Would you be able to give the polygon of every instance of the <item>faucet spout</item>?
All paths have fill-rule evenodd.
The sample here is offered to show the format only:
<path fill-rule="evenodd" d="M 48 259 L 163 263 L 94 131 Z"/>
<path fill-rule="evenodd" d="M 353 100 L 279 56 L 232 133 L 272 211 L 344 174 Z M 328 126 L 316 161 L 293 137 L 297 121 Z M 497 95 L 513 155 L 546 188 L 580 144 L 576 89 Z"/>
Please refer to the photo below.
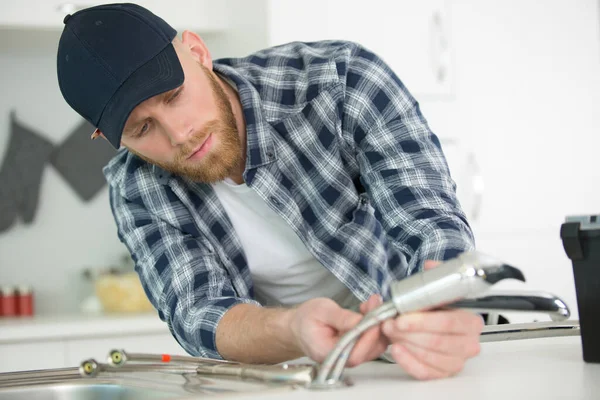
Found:
<path fill-rule="evenodd" d="M 515 279 L 524 282 L 526 281 L 522 271 L 515 267 L 511 266 L 507 264 L 502 264 L 497 266 L 491 266 L 483 267 L 485 275 L 482 277 L 490 284 L 494 284 L 504 279 Z"/>
<path fill-rule="evenodd" d="M 564 321 L 570 317 L 570 311 L 566 303 L 556 296 L 552 294 L 544 292 L 494 292 L 494 293 L 479 297 L 467 298 L 463 299 L 446 306 L 448 308 L 457 308 L 466 309 L 481 313 L 517 312 L 538 313 L 548 314 L 552 321 Z"/>
<path fill-rule="evenodd" d="M 501 280 L 510 279 L 525 281 L 523 273 L 518 269 L 488 255 L 474 251 L 464 253 L 453 259 L 445 262 L 433 269 L 421 272 L 392 283 L 390 288 L 393 301 L 399 313 L 436 308 L 469 297 L 480 295 Z"/>

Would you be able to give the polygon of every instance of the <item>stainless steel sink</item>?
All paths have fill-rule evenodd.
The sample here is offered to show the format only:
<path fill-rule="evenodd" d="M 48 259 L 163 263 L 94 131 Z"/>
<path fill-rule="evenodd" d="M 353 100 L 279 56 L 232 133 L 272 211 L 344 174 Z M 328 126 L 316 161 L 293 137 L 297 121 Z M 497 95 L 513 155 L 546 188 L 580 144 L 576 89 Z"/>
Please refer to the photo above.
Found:
<path fill-rule="evenodd" d="M 162 374 L 153 377 L 149 374 L 139 374 L 142 376 L 122 378 L 100 378 L 56 381 L 52 383 L 31 384 L 27 383 L 11 386 L 4 386 L 0 388 L 0 399 L 5 400 L 105 400 L 109 399 L 128 400 L 154 400 L 167 399 L 171 400 L 192 398 L 201 395 L 231 395 L 254 392 L 264 392 L 294 390 L 291 386 L 272 385 L 256 382 L 240 381 L 229 378 L 207 379 L 195 375 L 189 376 Z"/>
<path fill-rule="evenodd" d="M 78 367 L 51 370 L 23 371 L 0 374 L 0 400 L 96 400 L 117 399 L 121 400 L 142 399 L 181 399 L 209 395 L 218 395 L 223 396 L 254 392 L 263 393 L 275 391 L 287 391 L 307 386 L 314 375 L 313 365 L 246 366 L 241 364 L 178 356 L 174 356 L 176 363 L 172 365 L 149 364 L 129 362 L 125 365 L 113 365 L 97 363 L 92 360 L 87 360 Z M 125 357 L 154 359 L 156 355 L 127 355 L 123 352 L 111 352 L 112 358 L 118 357 L 119 363 L 123 363 Z"/>
<path fill-rule="evenodd" d="M 158 391 L 153 389 L 121 385 L 116 383 L 108 382 L 88 381 L 82 380 L 82 381 L 63 383 L 47 384 L 28 386 L 17 386 L 8 388 L 0 389 L 0 398 L 7 400 L 68 400 L 72 399 L 91 400 L 117 399 L 122 400 L 145 399 L 173 399 L 181 396 L 181 393 Z"/>

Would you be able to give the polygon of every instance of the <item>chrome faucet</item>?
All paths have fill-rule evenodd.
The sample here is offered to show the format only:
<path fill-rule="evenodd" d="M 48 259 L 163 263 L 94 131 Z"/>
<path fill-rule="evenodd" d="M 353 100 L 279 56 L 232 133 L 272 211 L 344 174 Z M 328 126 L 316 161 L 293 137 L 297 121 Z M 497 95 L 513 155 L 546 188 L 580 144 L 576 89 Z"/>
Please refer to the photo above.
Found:
<path fill-rule="evenodd" d="M 494 292 L 483 296 L 463 299 L 446 306 L 449 308 L 459 308 L 473 311 L 479 313 L 520 312 L 546 314 L 553 321 L 564 321 L 570 317 L 570 310 L 563 300 L 553 295 L 546 292 L 530 292 L 494 291 Z"/>
<path fill-rule="evenodd" d="M 520 270 L 482 253 L 475 251 L 463 253 L 454 259 L 445 262 L 433 269 L 421 272 L 391 284 L 391 300 L 365 315 L 359 324 L 344 335 L 319 367 L 319 372 L 312 386 L 316 389 L 331 388 L 342 384 L 341 379 L 348 357 L 357 340 L 364 331 L 386 320 L 407 312 L 445 308 L 462 308 L 480 312 L 490 312 L 509 311 L 546 313 L 555 321 L 563 321 L 571 315 L 567 306 L 561 299 L 547 293 L 499 293 L 485 296 L 488 289 L 498 282 L 505 279 L 514 279 L 525 282 L 525 277 Z"/>

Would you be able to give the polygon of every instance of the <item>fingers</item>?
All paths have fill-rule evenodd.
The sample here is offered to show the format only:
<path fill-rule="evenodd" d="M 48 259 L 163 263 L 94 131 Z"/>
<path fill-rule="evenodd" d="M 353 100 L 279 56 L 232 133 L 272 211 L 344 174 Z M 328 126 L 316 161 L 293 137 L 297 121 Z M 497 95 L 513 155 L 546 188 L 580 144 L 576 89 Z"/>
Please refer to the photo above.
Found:
<path fill-rule="evenodd" d="M 427 365 L 418 358 L 404 345 L 397 343 L 392 345 L 391 350 L 391 354 L 395 362 L 410 375 L 417 379 L 422 380 L 439 379 L 447 376 L 444 372 L 434 367 Z"/>
<path fill-rule="evenodd" d="M 343 308 L 337 308 L 339 309 L 332 310 L 330 315 L 326 319 L 326 321 L 330 321 L 332 327 L 339 332 L 344 333 L 348 331 L 358 324 L 362 318 L 362 315 Z"/>
<path fill-rule="evenodd" d="M 352 350 L 349 358 L 347 364 L 348 367 L 354 367 L 364 362 L 372 360 L 378 357 L 386 350 L 389 343 L 386 338 L 382 335 L 380 327 L 376 326 L 363 333 Z"/>
<path fill-rule="evenodd" d="M 329 321 L 331 327 L 339 333 L 330 339 L 336 343 L 344 334 L 356 326 L 363 317 L 363 315 L 373 310 L 381 305 L 383 301 L 380 295 L 374 294 L 365 302 L 360 305 L 360 314 L 344 309 L 333 306 L 325 317 L 325 321 Z M 387 338 L 382 334 L 380 324 L 363 333 L 353 348 L 347 364 L 350 368 L 364 362 L 372 360 L 376 358 L 384 352 L 389 344 Z M 332 348 L 335 343 L 331 343 Z"/>
<path fill-rule="evenodd" d="M 363 362 L 372 360 L 376 358 L 384 352 L 389 344 L 388 340 L 382 335 L 380 326 L 376 326 L 363 333 L 357 342 L 352 351 L 347 364 L 350 367 L 356 366 Z M 360 309 L 361 313 L 364 315 L 378 307 L 383 303 L 382 297 L 380 295 L 374 294 L 365 302 L 361 304 Z"/>
<path fill-rule="evenodd" d="M 392 343 L 392 356 L 397 363 L 411 375 L 419 379 L 433 379 L 451 376 L 461 371 L 467 359 L 474 357 L 480 352 L 479 337 L 483 328 L 483 321 L 480 316 L 463 310 L 444 310 L 440 311 L 416 312 L 403 315 L 393 320 L 386 321 L 382 326 L 382 332 Z"/>
<path fill-rule="evenodd" d="M 295 323 L 298 327 L 294 330 L 296 333 L 297 339 L 303 352 L 312 359 L 318 362 L 322 362 L 330 351 L 336 344 L 342 334 L 356 325 L 362 318 L 361 314 L 344 309 L 330 299 L 313 299 L 302 304 L 296 311 Z"/>
<path fill-rule="evenodd" d="M 463 355 L 458 356 L 445 354 L 433 351 L 416 346 L 409 343 L 403 343 L 402 345 L 416 358 L 429 368 L 437 370 L 441 372 L 446 376 L 451 376 L 457 374 L 463 369 L 466 359 Z"/>
<path fill-rule="evenodd" d="M 478 335 L 448 335 L 432 333 L 426 333 L 417 332 L 413 333 L 407 333 L 395 335 L 393 342 L 405 344 L 423 349 L 429 351 L 451 356 L 456 356 L 466 358 L 471 358 L 477 356 L 480 352 L 480 343 Z"/>
<path fill-rule="evenodd" d="M 409 344 L 393 344 L 391 350 L 391 354 L 395 361 L 410 375 L 419 380 L 428 380 L 444 378 L 455 375 L 464 368 L 465 360 L 458 357 L 454 357 L 431 352 L 425 350 Z"/>
<path fill-rule="evenodd" d="M 360 305 L 360 311 L 363 315 L 366 314 L 382 304 L 383 302 L 381 296 L 377 294 L 374 294 L 370 296 L 368 300 Z"/>
<path fill-rule="evenodd" d="M 362 320 L 363 315 L 340 307 L 338 304 L 328 299 L 314 299 L 303 304 L 296 310 L 298 328 L 300 345 L 303 352 L 317 362 L 322 362 L 339 341 L 343 335 L 356 326 Z M 389 343 L 386 337 L 382 334 L 380 324 L 365 332 L 357 342 L 351 354 L 349 365 L 354 366 L 366 361 L 374 359 L 384 352 Z M 381 304 L 381 299 L 373 295 L 364 305 L 364 310 L 367 312 Z"/>
<path fill-rule="evenodd" d="M 483 319 L 480 316 L 464 310 L 444 310 L 442 311 L 435 311 L 417 312 L 404 314 L 392 320 L 386 321 L 383 325 L 383 332 L 393 341 L 397 337 L 403 333 L 412 332 L 421 332 L 470 335 L 479 335 L 484 327 Z"/>
<path fill-rule="evenodd" d="M 440 264 L 442 263 L 440 261 L 426 260 L 423 265 L 425 271 L 426 270 L 432 269 L 434 268 Z"/>

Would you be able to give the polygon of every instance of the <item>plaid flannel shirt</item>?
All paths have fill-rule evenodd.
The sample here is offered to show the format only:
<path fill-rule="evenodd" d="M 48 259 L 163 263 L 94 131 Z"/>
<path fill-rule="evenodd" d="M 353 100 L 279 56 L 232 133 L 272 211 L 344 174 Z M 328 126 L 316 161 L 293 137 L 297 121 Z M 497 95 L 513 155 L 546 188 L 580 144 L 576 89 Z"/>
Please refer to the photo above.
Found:
<path fill-rule="evenodd" d="M 314 256 L 362 301 L 375 292 L 388 298 L 390 283 L 419 270 L 426 259 L 445 260 L 474 247 L 473 235 L 455 194 L 455 187 L 438 139 L 431 131 L 415 100 L 392 70 L 375 54 L 355 43 L 338 41 L 296 42 L 263 50 L 246 57 L 221 59 L 214 62 L 214 70 L 234 84 L 240 97 L 247 129 L 247 157 L 244 181 L 288 223 Z M 211 186 L 170 174 L 122 149 L 104 169 L 110 189 L 110 201 L 120 239 L 129 249 L 147 296 L 182 347 L 191 355 L 221 359 L 215 344 L 217 324 L 229 309 L 239 303 L 259 304 L 254 300 L 251 274 L 239 238 Z"/>

